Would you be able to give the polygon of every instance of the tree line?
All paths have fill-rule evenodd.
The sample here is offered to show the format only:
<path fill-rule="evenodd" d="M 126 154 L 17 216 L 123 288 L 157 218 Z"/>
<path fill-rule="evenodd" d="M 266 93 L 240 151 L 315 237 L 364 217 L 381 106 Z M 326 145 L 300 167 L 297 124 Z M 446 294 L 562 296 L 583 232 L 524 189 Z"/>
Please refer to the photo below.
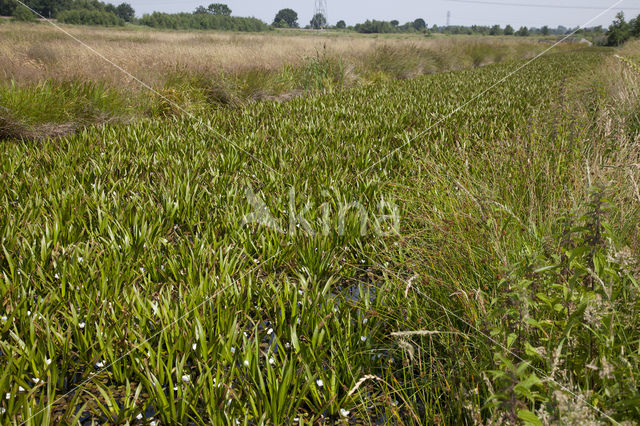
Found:
<path fill-rule="evenodd" d="M 75 24 L 115 26 L 129 22 L 156 28 L 243 31 L 253 32 L 264 31 L 274 28 L 300 28 L 298 13 L 292 9 L 286 8 L 278 11 L 271 25 L 256 18 L 234 17 L 228 5 L 221 3 L 213 3 L 206 7 L 200 6 L 190 13 L 168 13 L 156 12 L 136 18 L 135 10 L 127 2 L 116 5 L 96 0 L 24 0 L 25 4 L 39 15 L 48 18 L 54 18 L 64 23 Z M 600 26 L 584 29 L 573 29 L 560 26 L 553 28 L 546 26 L 539 28 L 530 28 L 523 26 L 516 30 L 512 25 L 477 26 L 441 26 L 433 25 L 430 29 L 424 19 L 419 18 L 401 25 L 398 20 L 370 20 L 348 27 L 344 20 L 340 20 L 333 26 L 329 26 L 327 19 L 321 14 L 315 14 L 305 28 L 312 29 L 324 29 L 328 28 L 363 33 L 430 33 L 505 36 L 556 35 L 577 34 L 601 36 L 606 45 L 617 46 L 634 37 L 640 37 L 640 15 L 628 22 L 621 11 L 606 31 Z M 33 21 L 38 17 L 15 0 L 0 0 L 0 15 L 13 17 L 18 20 Z"/>
<path fill-rule="evenodd" d="M 0 0 L 0 15 L 11 16 L 18 20 L 25 21 L 32 21 L 39 17 L 30 10 L 34 10 L 38 15 L 47 18 L 54 18 L 62 22 L 73 24 L 104 25 L 108 26 L 117 25 L 122 25 L 126 22 L 132 22 L 135 18 L 135 11 L 128 2 L 117 5 L 96 0 L 23 0 L 28 7 L 23 6 L 14 0 Z"/>

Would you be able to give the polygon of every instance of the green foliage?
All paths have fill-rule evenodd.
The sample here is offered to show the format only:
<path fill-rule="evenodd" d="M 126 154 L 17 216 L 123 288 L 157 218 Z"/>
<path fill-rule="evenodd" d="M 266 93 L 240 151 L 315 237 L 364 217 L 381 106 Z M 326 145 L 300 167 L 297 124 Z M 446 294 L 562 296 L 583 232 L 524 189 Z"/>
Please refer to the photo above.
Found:
<path fill-rule="evenodd" d="M 19 4 L 14 10 L 12 14 L 13 19 L 17 21 L 28 22 L 35 22 L 37 19 L 36 15 L 27 8 Z"/>
<path fill-rule="evenodd" d="M 57 18 L 61 12 L 72 10 L 84 10 L 104 12 L 116 15 L 120 18 L 128 22 L 132 21 L 135 16 L 135 12 L 129 4 L 123 3 L 116 7 L 116 6 L 96 0 L 26 0 L 24 3 L 38 13 L 47 18 Z M 13 0 L 2 0 L 0 3 L 0 15 L 12 15 L 17 9 L 18 3 Z M 100 21 L 105 21 L 104 17 L 97 19 Z"/>
<path fill-rule="evenodd" d="M 489 33 L 489 35 L 501 35 L 504 33 L 500 26 L 501 25 L 494 25 L 491 29 Z"/>
<path fill-rule="evenodd" d="M 525 26 L 526 27 L 522 27 L 514 34 L 517 36 L 519 36 L 524 37 L 529 36 L 529 29 Z"/>
<path fill-rule="evenodd" d="M 266 31 L 270 28 L 263 22 L 255 18 L 251 18 L 233 17 L 221 15 L 215 15 L 208 13 L 197 13 L 191 14 L 187 13 L 171 14 L 155 12 L 151 14 L 146 14 L 139 20 L 139 24 L 155 28 L 176 29 L 213 30 L 252 32 Z"/>
<path fill-rule="evenodd" d="M 83 9 L 74 9 L 72 10 L 68 10 L 58 13 L 57 18 L 60 22 L 68 24 L 83 25 L 112 26 L 123 26 L 126 21 L 112 13 L 106 11 Z"/>
<path fill-rule="evenodd" d="M 417 18 L 413 23 L 413 28 L 417 31 L 422 31 L 426 30 L 427 26 L 427 25 L 424 19 L 420 18 Z"/>
<path fill-rule="evenodd" d="M 322 29 L 326 28 L 327 24 L 327 22 L 326 18 L 323 14 L 319 13 L 314 15 L 310 22 L 311 28 L 316 29 Z"/>
<path fill-rule="evenodd" d="M 581 424 L 601 419 L 580 397 L 619 420 L 638 419 L 638 286 L 617 245 L 633 238 L 616 230 L 618 222 L 637 224 L 637 208 L 620 214 L 604 196 L 622 186 L 582 193 L 584 166 L 597 145 L 567 106 L 567 84 L 576 84 L 602 65 L 608 52 L 594 49 L 543 56 L 457 114 L 456 109 L 478 92 L 513 72 L 514 62 L 399 81 L 386 80 L 347 91 L 336 91 L 345 75 L 343 64 L 321 53 L 309 58 L 301 69 L 286 69 L 290 77 L 322 93 L 285 102 L 249 103 L 230 110 L 211 105 L 209 99 L 221 99 L 219 82 L 177 76 L 162 93 L 171 100 L 185 100 L 203 119 L 188 117 L 165 99 L 155 99 L 153 119 L 91 127 L 65 138 L 37 141 L 3 140 L 0 168 L 0 264 L 0 390 L 3 421 L 17 423 L 31 417 L 32 424 L 76 424 L 78 416 L 99 423 L 143 423 L 192 424 L 393 423 L 486 424 L 527 423 Z M 346 214 L 343 236 L 336 231 L 337 211 L 358 200 L 370 217 L 378 217 L 381 200 L 395 202 L 401 218 L 401 234 L 362 233 L 359 214 Z M 242 222 L 252 208 L 247 199 L 247 187 L 259 193 L 275 219 L 288 233 Z M 299 231 L 288 212 L 303 212 L 313 231 L 323 229 L 325 208 L 329 213 L 328 233 Z M 16 110 L 26 102 L 12 90 L 0 102 Z M 238 84 L 249 93 L 257 86 L 247 80 Z M 51 96 L 42 109 L 53 108 L 57 96 Z M 92 103 L 109 96 L 98 90 Z M 60 399 L 49 411 L 45 404 Z"/>
<path fill-rule="evenodd" d="M 210 4 L 207 9 L 208 9 L 209 13 L 211 13 L 215 15 L 230 16 L 232 12 L 232 10 L 227 6 L 229 5 L 218 3 L 213 3 L 215 4 Z"/>
<path fill-rule="evenodd" d="M 298 20 L 298 13 L 291 9 L 287 8 L 279 11 L 276 15 L 274 19 L 273 25 L 277 27 L 282 27 L 297 28 L 299 27 Z"/>
<path fill-rule="evenodd" d="M 130 22 L 134 21 L 135 17 L 135 11 L 131 5 L 127 3 L 121 3 L 116 7 L 116 11 L 115 13 L 118 17 L 126 22 Z"/>
<path fill-rule="evenodd" d="M 619 12 L 616 16 L 616 18 L 609 28 L 607 32 L 607 46 L 618 46 L 626 42 L 632 35 L 631 30 L 630 24 L 626 22 L 625 17 L 623 12 Z"/>
<path fill-rule="evenodd" d="M 509 36 L 514 35 L 515 31 L 513 27 L 511 25 L 507 25 L 504 30 L 504 35 Z"/>
<path fill-rule="evenodd" d="M 341 29 L 345 29 L 346 27 L 346 22 L 343 20 L 339 20 L 336 25 L 336 28 Z"/>

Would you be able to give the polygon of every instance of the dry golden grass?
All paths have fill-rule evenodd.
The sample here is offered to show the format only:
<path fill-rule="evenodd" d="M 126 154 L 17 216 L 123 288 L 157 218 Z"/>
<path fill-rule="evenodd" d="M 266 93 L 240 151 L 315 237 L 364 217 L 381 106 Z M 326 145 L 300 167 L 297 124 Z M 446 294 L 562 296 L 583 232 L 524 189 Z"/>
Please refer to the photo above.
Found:
<path fill-rule="evenodd" d="M 410 67 L 402 72 L 392 69 L 396 77 L 410 77 L 418 74 L 481 65 L 515 57 L 528 57 L 548 47 L 531 39 L 499 38 L 472 38 L 380 37 L 356 35 L 280 32 L 253 34 L 207 32 L 182 32 L 135 29 L 110 29 L 69 26 L 64 26 L 65 30 L 87 43 L 108 58 L 152 86 L 159 87 L 166 83 L 168 75 L 177 72 L 208 76 L 224 74 L 240 75 L 257 69 L 264 72 L 279 72 L 286 66 L 295 66 L 308 58 L 319 54 L 341 59 L 347 68 L 362 74 L 367 70 L 384 71 L 376 69 L 380 62 L 392 63 L 392 67 Z M 20 85 L 29 85 L 46 80 L 61 81 L 79 80 L 99 81 L 120 89 L 127 81 L 123 74 L 69 37 L 48 24 L 31 24 L 5 23 L 0 26 L 0 79 L 5 82 L 13 81 Z"/>

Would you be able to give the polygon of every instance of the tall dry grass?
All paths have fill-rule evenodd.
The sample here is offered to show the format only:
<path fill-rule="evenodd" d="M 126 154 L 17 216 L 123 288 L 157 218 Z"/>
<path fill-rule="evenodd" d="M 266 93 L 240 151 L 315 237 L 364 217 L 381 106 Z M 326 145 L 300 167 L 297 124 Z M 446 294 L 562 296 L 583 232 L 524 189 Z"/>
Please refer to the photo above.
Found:
<path fill-rule="evenodd" d="M 156 31 L 136 29 L 111 29 L 65 26 L 65 30 L 86 43 L 111 60 L 152 86 L 164 86 L 168 76 L 176 72 L 212 76 L 223 74 L 240 75 L 259 70 L 266 72 L 280 72 L 284 67 L 299 65 L 307 58 L 320 54 L 333 58 L 340 58 L 347 68 L 362 74 L 381 71 L 391 73 L 393 77 L 408 77 L 420 74 L 480 65 L 516 57 L 528 57 L 540 51 L 546 46 L 530 39 L 484 38 L 440 38 L 410 37 L 404 38 L 368 37 L 357 35 L 314 35 L 282 33 L 242 34 L 233 33 Z M 62 81 L 80 80 L 99 81 L 117 88 L 130 84 L 122 73 L 107 64 L 93 53 L 50 25 L 7 23 L 0 26 L 0 81 L 14 81 L 20 85 L 39 83 L 45 80 Z"/>

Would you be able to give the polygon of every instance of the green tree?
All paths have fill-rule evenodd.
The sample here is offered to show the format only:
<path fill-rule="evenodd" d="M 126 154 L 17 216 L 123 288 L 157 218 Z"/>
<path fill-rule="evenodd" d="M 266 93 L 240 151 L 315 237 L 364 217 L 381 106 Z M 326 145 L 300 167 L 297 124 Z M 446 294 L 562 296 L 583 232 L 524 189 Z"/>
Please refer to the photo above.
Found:
<path fill-rule="evenodd" d="M 346 27 L 346 22 L 343 20 L 337 21 L 336 28 L 341 29 L 345 29 Z"/>
<path fill-rule="evenodd" d="M 17 4 L 14 0 L 0 0 L 0 16 L 12 16 Z"/>
<path fill-rule="evenodd" d="M 127 3 L 123 3 L 119 5 L 116 8 L 115 15 L 127 22 L 132 22 L 135 18 L 135 11 L 131 5 Z"/>
<path fill-rule="evenodd" d="M 398 27 L 399 25 L 399 21 L 397 20 L 393 20 L 389 22 L 392 24 L 391 25 L 395 27 Z"/>
<path fill-rule="evenodd" d="M 527 27 L 525 26 L 521 27 L 520 28 L 515 34 L 517 36 L 519 36 L 524 37 L 529 36 L 529 31 Z"/>
<path fill-rule="evenodd" d="M 501 25 L 495 25 L 490 29 L 489 34 L 494 36 L 497 35 L 501 35 L 503 32 L 500 26 Z"/>
<path fill-rule="evenodd" d="M 207 11 L 208 9 L 208 12 L 214 15 L 229 16 L 231 15 L 232 11 L 228 6 L 229 5 L 219 3 L 209 4 Z"/>
<path fill-rule="evenodd" d="M 640 37 L 640 15 L 634 19 L 630 21 L 630 26 L 631 36 L 636 37 Z"/>
<path fill-rule="evenodd" d="M 550 30 L 548 26 L 547 27 L 546 25 L 541 28 L 541 34 L 545 36 L 549 35 L 550 34 Z"/>
<path fill-rule="evenodd" d="M 631 28 L 630 24 L 626 22 L 625 17 L 623 12 L 619 12 L 616 16 L 616 18 L 611 25 L 607 33 L 607 40 L 606 44 L 610 46 L 618 46 L 622 44 L 628 40 L 632 36 Z"/>
<path fill-rule="evenodd" d="M 279 22 L 281 26 L 284 22 L 289 28 L 299 28 L 298 19 L 298 14 L 293 9 L 287 8 L 279 11 L 276 15 L 274 21 L 274 26 L 276 26 Z"/>
<path fill-rule="evenodd" d="M 30 22 L 36 22 L 36 15 L 24 6 L 18 5 L 13 11 L 12 15 L 13 19 L 17 21 Z"/>
<path fill-rule="evenodd" d="M 422 31 L 426 29 L 426 23 L 424 19 L 420 18 L 417 18 L 413 23 L 413 28 L 418 31 Z"/>
<path fill-rule="evenodd" d="M 511 25 L 507 25 L 504 30 L 504 35 L 505 35 L 509 36 L 514 35 L 514 29 Z"/>
<path fill-rule="evenodd" d="M 326 28 L 327 22 L 326 18 L 323 14 L 319 13 L 314 15 L 314 16 L 310 22 L 311 27 L 314 29 L 322 29 Z"/>

